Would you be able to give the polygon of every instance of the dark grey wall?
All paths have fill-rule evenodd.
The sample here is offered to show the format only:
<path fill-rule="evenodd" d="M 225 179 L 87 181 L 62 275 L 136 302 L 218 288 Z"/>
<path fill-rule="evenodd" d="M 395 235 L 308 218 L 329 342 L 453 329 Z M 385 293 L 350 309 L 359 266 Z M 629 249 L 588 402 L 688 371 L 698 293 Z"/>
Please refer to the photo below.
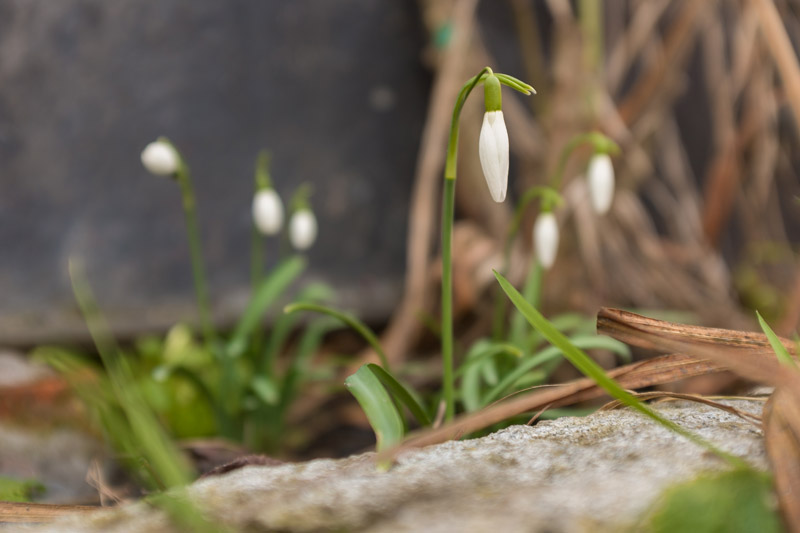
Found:
<path fill-rule="evenodd" d="M 82 257 L 104 311 L 122 333 L 163 326 L 192 315 L 193 294 L 179 193 L 173 182 L 148 175 L 139 164 L 140 149 L 159 135 L 169 135 L 190 162 L 197 188 L 202 232 L 215 305 L 223 321 L 245 302 L 249 281 L 250 204 L 253 161 L 260 147 L 273 151 L 272 175 L 284 200 L 303 180 L 314 184 L 313 202 L 321 222 L 318 244 L 311 250 L 308 278 L 322 279 L 338 287 L 347 306 L 359 305 L 368 318 L 385 317 L 399 294 L 403 270 L 407 208 L 429 81 L 418 59 L 423 38 L 414 1 L 326 0 L 262 1 L 256 0 L 0 0 L 0 345 L 71 336 L 84 330 L 73 301 L 65 264 L 70 256 Z"/>

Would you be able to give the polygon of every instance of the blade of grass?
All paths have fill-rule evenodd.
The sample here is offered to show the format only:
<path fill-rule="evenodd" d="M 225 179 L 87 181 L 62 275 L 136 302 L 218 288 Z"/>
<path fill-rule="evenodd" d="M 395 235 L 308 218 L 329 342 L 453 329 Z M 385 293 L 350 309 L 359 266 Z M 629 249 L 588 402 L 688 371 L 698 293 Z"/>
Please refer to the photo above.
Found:
<path fill-rule="evenodd" d="M 524 391 L 512 398 L 507 399 L 474 413 L 463 415 L 453 422 L 436 429 L 430 429 L 416 432 L 401 445 L 380 454 L 379 461 L 385 461 L 406 450 L 438 443 L 480 430 L 526 412 L 533 412 L 546 408 L 566 406 L 605 396 L 605 391 L 589 378 L 581 378 L 573 381 L 532 391 Z M 631 364 L 608 371 L 626 388 L 634 389 L 672 382 L 688 378 L 723 371 L 725 366 L 712 361 L 699 359 L 680 354 L 670 354 Z"/>
<path fill-rule="evenodd" d="M 468 353 L 464 361 L 459 367 L 455 373 L 455 379 L 459 378 L 470 368 L 486 359 L 500 355 L 509 355 L 515 358 L 522 358 L 523 352 L 514 345 L 506 343 L 499 343 L 489 342 L 484 340 L 483 342 L 479 341 L 475 343 Z"/>
<path fill-rule="evenodd" d="M 326 306 L 309 302 L 297 302 L 284 307 L 284 313 L 288 314 L 300 311 L 308 311 L 317 312 L 329 315 L 341 321 L 354 330 L 367 341 L 380 358 L 381 364 L 387 371 L 390 371 L 387 357 L 381 346 L 378 338 L 372 330 L 356 317 L 350 313 L 342 312 Z"/>
<path fill-rule="evenodd" d="M 170 487 L 186 485 L 194 478 L 193 474 L 188 462 L 161 427 L 152 412 L 146 406 L 146 402 L 137 389 L 131 370 L 123 356 L 101 314 L 82 271 L 75 262 L 71 261 L 69 270 L 74 294 L 107 372 L 114 393 L 126 417 L 135 441 L 132 445 L 138 447 L 138 454 L 147 459 L 165 486 Z"/>
<path fill-rule="evenodd" d="M 411 388 L 404 385 L 387 371 L 380 366 L 369 362 L 366 366 L 376 375 L 384 385 L 395 397 L 400 403 L 406 406 L 421 426 L 429 426 L 432 422 L 422 406 L 418 396 Z"/>
<path fill-rule="evenodd" d="M 239 357 L 246 350 L 248 338 L 268 308 L 289 286 L 300 274 L 305 267 L 305 260 L 298 255 L 283 262 L 259 285 L 236 326 L 233 334 L 226 347 L 226 355 L 231 358 Z"/>
<path fill-rule="evenodd" d="M 366 364 L 354 374 L 345 379 L 345 385 L 361 406 L 376 436 L 376 451 L 381 451 L 399 443 L 403 436 L 403 421 L 389 395 L 378 378 Z"/>
<path fill-rule="evenodd" d="M 772 348 L 775 352 L 779 360 L 785 365 L 796 370 L 800 370 L 796 362 L 792 357 L 787 349 L 772 329 L 763 318 L 757 310 L 756 313 L 761 329 L 767 337 Z"/>
<path fill-rule="evenodd" d="M 505 375 L 503 379 L 484 396 L 482 404 L 486 405 L 502 397 L 513 384 L 524 375 L 536 367 L 563 354 L 562 349 L 556 346 L 550 346 L 530 357 L 524 357 L 517 368 Z M 622 343 L 613 339 L 592 335 L 590 336 L 578 336 L 568 339 L 575 347 L 582 349 L 604 349 L 609 350 L 619 355 L 630 355 L 630 349 Z"/>
<path fill-rule="evenodd" d="M 321 319 L 313 322 L 304 330 L 288 368 L 282 380 L 279 406 L 280 412 L 284 415 L 293 402 L 297 394 L 298 389 L 305 379 L 308 372 L 309 359 L 313 356 L 326 334 L 339 325 L 328 319 Z"/>
<path fill-rule="evenodd" d="M 583 352 L 575 346 L 542 315 L 526 301 L 518 291 L 499 273 L 495 272 L 495 276 L 503 289 L 517 309 L 523 314 L 532 326 L 542 333 L 549 342 L 561 349 L 565 357 L 582 373 L 593 380 L 609 394 L 635 410 L 647 416 L 666 428 L 711 451 L 734 466 L 747 467 L 747 463 L 735 456 L 723 451 L 705 439 L 683 428 L 677 424 L 665 418 L 638 400 L 607 375 L 603 369 Z"/>
<path fill-rule="evenodd" d="M 257 366 L 261 373 L 270 376 L 274 376 L 274 363 L 280 350 L 297 322 L 298 316 L 284 313 L 277 317 L 270 332 L 268 340 Z M 332 299 L 333 295 L 333 290 L 326 285 L 319 283 L 315 283 L 304 287 L 299 293 L 297 297 L 300 301 L 319 302 Z"/>

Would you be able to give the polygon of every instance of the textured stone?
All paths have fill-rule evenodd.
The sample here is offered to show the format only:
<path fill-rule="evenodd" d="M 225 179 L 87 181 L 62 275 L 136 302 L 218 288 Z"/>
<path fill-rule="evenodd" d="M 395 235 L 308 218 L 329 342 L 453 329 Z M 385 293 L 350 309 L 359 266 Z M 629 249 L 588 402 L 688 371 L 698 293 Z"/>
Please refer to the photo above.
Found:
<path fill-rule="evenodd" d="M 689 479 L 701 472 L 726 468 L 726 464 L 716 456 L 629 410 L 598 413 L 584 418 L 564 418 L 531 426 L 514 426 L 480 439 L 450 442 L 405 454 L 388 473 L 377 472 L 370 453 L 339 460 L 322 460 L 268 467 L 247 467 L 225 475 L 196 482 L 189 491 L 202 510 L 232 526 L 250 531 L 304 531 L 337 530 L 381 532 L 412 531 L 552 531 L 575 532 L 620 531 L 635 525 L 667 486 Z M 767 468 L 761 433 L 754 425 L 726 412 L 698 404 L 672 403 L 656 407 L 662 414 L 760 469 Z M 170 531 L 169 523 L 161 512 L 140 504 L 46 527 L 42 531 L 75 531 L 143 532 Z M 735 401 L 730 404 L 757 414 L 764 404 L 753 401 Z"/>

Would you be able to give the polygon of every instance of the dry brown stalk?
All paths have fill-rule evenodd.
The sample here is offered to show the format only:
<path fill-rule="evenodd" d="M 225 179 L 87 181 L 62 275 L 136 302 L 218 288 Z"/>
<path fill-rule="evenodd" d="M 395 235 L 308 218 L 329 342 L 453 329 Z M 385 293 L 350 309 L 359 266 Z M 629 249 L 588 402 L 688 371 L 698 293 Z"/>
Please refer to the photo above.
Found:
<path fill-rule="evenodd" d="M 542 387 L 522 392 L 519 396 L 501 401 L 478 412 L 461 416 L 449 424 L 434 430 L 424 430 L 411 435 L 401 444 L 378 455 L 377 461 L 390 459 L 408 450 L 439 443 L 458 438 L 464 435 L 487 427 L 522 413 L 538 410 L 546 406 L 559 407 L 605 396 L 605 392 L 589 378 L 583 378 L 560 385 Z M 666 383 L 723 370 L 723 366 L 708 360 L 703 360 L 680 354 L 671 354 L 628 365 L 609 371 L 609 375 L 613 377 L 625 388 L 634 389 Z"/>
<path fill-rule="evenodd" d="M 655 391 L 641 393 L 631 392 L 631 394 L 641 401 L 649 401 L 658 399 L 663 400 L 684 400 L 704 404 L 735 415 L 761 428 L 761 417 L 753 414 L 713 400 L 707 397 L 695 394 L 691 394 L 662 391 Z M 622 408 L 626 405 L 617 399 L 601 407 L 600 410 L 610 410 Z"/>
<path fill-rule="evenodd" d="M 0 524 L 7 523 L 40 523 L 51 522 L 62 516 L 72 514 L 94 512 L 104 508 L 99 507 L 76 505 L 66 505 L 8 502 L 0 502 Z"/>
<path fill-rule="evenodd" d="M 786 29 L 772 0 L 750 0 L 756 9 L 761 27 L 763 37 L 767 44 L 774 59 L 785 87 L 785 92 L 793 111 L 796 123 L 800 126 L 800 66 Z"/>
<path fill-rule="evenodd" d="M 800 531 L 800 433 L 798 429 L 797 398 L 787 394 L 783 389 L 776 392 L 768 403 L 764 411 L 765 433 L 765 444 L 770 462 L 772 466 L 776 491 L 783 516 L 790 531 Z"/>
<path fill-rule="evenodd" d="M 642 76 L 638 80 L 619 107 L 619 114 L 628 125 L 640 116 L 644 109 L 648 107 L 651 101 L 668 76 L 674 72 L 688 51 L 699 20 L 704 11 L 714 6 L 716 2 L 710 0 L 706 1 L 689 0 L 683 3 L 683 7 L 676 19 L 666 33 L 662 61 L 654 62 L 649 70 Z"/>

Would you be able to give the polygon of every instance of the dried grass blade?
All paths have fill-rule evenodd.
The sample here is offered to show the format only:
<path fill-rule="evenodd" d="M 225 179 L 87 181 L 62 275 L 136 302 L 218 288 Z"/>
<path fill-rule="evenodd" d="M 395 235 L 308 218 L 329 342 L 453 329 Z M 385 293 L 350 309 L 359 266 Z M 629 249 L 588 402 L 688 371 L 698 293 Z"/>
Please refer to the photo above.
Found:
<path fill-rule="evenodd" d="M 582 378 L 557 386 L 539 388 L 533 392 L 497 403 L 480 411 L 459 417 L 449 424 L 437 429 L 423 430 L 412 434 L 401 444 L 378 454 L 377 461 L 391 460 L 399 454 L 412 449 L 444 442 L 484 428 L 525 412 L 534 411 L 549 405 L 559 407 L 586 400 L 605 396 L 605 392 L 590 379 Z M 700 360 L 678 354 L 671 354 L 623 366 L 608 372 L 622 387 L 632 389 L 666 383 L 690 377 L 721 371 L 723 366 L 707 360 Z"/>
<path fill-rule="evenodd" d="M 655 391 L 651 392 L 639 393 L 632 392 L 631 394 L 643 401 L 647 401 L 657 399 L 670 399 L 691 401 L 703 404 L 729 413 L 739 417 L 761 428 L 761 417 L 725 404 L 720 403 L 699 395 L 661 391 Z M 611 410 L 623 407 L 623 404 L 617 400 L 615 400 L 602 406 L 600 410 Z"/>
<path fill-rule="evenodd" d="M 0 502 L 0 524 L 7 523 L 39 523 L 50 522 L 62 516 L 75 513 L 95 512 L 104 508 L 99 507 L 76 505 L 43 504 L 35 503 Z"/>
<path fill-rule="evenodd" d="M 770 385 L 784 384 L 789 376 L 780 366 L 766 336 L 762 334 L 723 329 L 681 325 L 653 319 L 617 309 L 603 308 L 598 314 L 598 332 L 609 335 L 630 344 L 649 349 L 671 352 L 691 353 L 694 357 L 708 359 L 727 368 L 746 379 Z M 780 339 L 788 349 L 793 350 L 792 343 L 786 339 Z"/>

